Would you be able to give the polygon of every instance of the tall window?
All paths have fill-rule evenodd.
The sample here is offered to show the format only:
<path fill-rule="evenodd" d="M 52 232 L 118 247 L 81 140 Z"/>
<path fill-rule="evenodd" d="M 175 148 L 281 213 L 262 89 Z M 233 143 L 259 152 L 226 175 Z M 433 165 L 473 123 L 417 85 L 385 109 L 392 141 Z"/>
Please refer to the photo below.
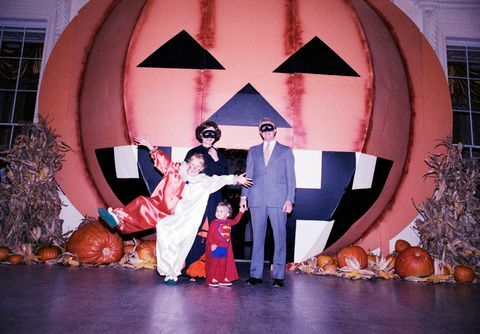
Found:
<path fill-rule="evenodd" d="M 448 78 L 452 102 L 453 114 L 453 143 L 464 143 L 464 153 L 470 157 L 480 157 L 480 47 L 447 45 L 447 54 Z"/>
<path fill-rule="evenodd" d="M 10 147 L 15 136 L 18 131 L 21 124 L 33 122 L 34 118 L 44 44 L 45 36 L 45 29 L 40 28 L 0 26 L 0 149 Z"/>

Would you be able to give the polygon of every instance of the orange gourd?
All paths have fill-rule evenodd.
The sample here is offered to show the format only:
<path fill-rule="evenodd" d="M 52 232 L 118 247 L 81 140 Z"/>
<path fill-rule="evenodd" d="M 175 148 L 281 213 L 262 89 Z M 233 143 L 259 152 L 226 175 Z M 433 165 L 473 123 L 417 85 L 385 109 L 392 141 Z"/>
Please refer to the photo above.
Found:
<path fill-rule="evenodd" d="M 397 253 L 401 253 L 402 252 L 406 249 L 411 247 L 411 245 L 409 242 L 402 239 L 398 239 L 395 243 L 395 250 Z"/>
<path fill-rule="evenodd" d="M 118 233 L 112 231 L 96 220 L 80 226 L 70 237 L 66 244 L 66 249 L 70 252 L 77 255 L 78 262 L 97 265 L 113 263 L 119 261 L 123 255 L 123 242 Z"/>
<path fill-rule="evenodd" d="M 327 264 L 334 264 L 335 262 L 333 258 L 331 256 L 327 255 L 319 255 L 317 258 L 317 266 L 321 268 L 325 266 Z"/>
<path fill-rule="evenodd" d="M 335 273 L 337 272 L 337 268 L 335 264 L 333 263 L 327 263 L 329 264 L 325 264 L 322 269 L 325 271 L 323 272 L 330 273 Z"/>
<path fill-rule="evenodd" d="M 10 252 L 10 249 L 7 247 L 0 247 L 0 262 L 5 261 L 6 261 Z"/>
<path fill-rule="evenodd" d="M 38 254 L 39 257 L 41 261 L 47 261 L 52 260 L 57 258 L 60 253 L 60 249 L 58 247 L 52 246 L 43 246 L 45 247 L 40 248 L 37 254 Z"/>
<path fill-rule="evenodd" d="M 359 263 L 360 264 L 360 268 L 366 268 L 368 264 L 368 258 L 367 254 L 363 248 L 359 246 L 351 246 L 343 248 L 338 254 L 337 257 L 338 267 L 343 267 L 347 266 L 346 258 L 352 258 L 356 259 Z"/>
<path fill-rule="evenodd" d="M 24 259 L 23 255 L 17 254 L 12 255 L 8 256 L 7 261 L 15 265 L 23 263 Z"/>
<path fill-rule="evenodd" d="M 410 247 L 398 255 L 395 262 L 395 269 L 397 274 L 401 277 L 413 276 L 422 277 L 429 276 L 434 273 L 434 267 L 433 260 L 429 253 L 425 250 L 420 247 Z"/>
<path fill-rule="evenodd" d="M 139 257 L 141 259 L 148 263 L 156 264 L 157 263 L 156 258 L 156 241 L 154 240 L 145 240 L 139 246 L 138 245 L 136 250 Z"/>
<path fill-rule="evenodd" d="M 453 274 L 456 281 L 460 283 L 471 283 L 475 277 L 475 274 L 473 270 L 469 267 L 461 265 L 459 265 L 454 268 L 454 272 Z"/>

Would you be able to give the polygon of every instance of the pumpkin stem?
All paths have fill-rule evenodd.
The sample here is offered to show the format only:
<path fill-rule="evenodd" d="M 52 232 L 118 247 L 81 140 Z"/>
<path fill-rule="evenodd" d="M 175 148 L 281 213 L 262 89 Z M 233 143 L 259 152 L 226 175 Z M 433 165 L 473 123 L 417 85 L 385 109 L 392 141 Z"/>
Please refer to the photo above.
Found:
<path fill-rule="evenodd" d="M 107 248 L 103 248 L 102 252 L 104 256 L 110 256 L 111 254 L 111 253 L 110 249 L 106 247 Z"/>

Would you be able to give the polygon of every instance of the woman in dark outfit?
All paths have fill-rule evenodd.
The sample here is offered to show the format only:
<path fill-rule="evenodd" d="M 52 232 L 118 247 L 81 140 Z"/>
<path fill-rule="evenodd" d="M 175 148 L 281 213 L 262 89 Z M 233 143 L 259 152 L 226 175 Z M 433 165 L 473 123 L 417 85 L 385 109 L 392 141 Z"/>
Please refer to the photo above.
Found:
<path fill-rule="evenodd" d="M 202 144 L 191 149 L 186 155 L 185 160 L 187 160 L 194 154 L 200 153 L 204 156 L 205 166 L 204 173 L 209 176 L 216 175 L 220 176 L 228 174 L 228 166 L 227 161 L 223 154 L 216 149 L 213 145 L 221 138 L 221 131 L 216 123 L 212 121 L 205 121 L 198 126 L 195 132 L 197 140 Z M 194 274 L 188 270 L 191 264 L 199 260 L 205 251 L 206 235 L 202 233 L 198 233 L 194 243 L 186 259 L 186 264 L 182 272 L 188 276 L 194 277 L 198 276 L 197 270 Z M 201 231 L 207 217 L 208 222 L 214 221 L 217 204 L 223 201 L 221 190 L 211 194 L 202 220 L 199 224 L 199 232 Z"/>

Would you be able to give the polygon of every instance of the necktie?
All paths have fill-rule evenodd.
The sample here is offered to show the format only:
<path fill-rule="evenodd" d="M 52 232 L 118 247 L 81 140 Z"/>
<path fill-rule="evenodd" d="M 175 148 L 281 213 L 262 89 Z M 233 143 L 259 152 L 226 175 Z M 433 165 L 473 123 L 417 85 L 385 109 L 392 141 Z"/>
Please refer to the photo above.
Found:
<path fill-rule="evenodd" d="M 268 143 L 265 145 L 264 156 L 265 165 L 267 165 L 270 157 L 270 143 Z"/>

